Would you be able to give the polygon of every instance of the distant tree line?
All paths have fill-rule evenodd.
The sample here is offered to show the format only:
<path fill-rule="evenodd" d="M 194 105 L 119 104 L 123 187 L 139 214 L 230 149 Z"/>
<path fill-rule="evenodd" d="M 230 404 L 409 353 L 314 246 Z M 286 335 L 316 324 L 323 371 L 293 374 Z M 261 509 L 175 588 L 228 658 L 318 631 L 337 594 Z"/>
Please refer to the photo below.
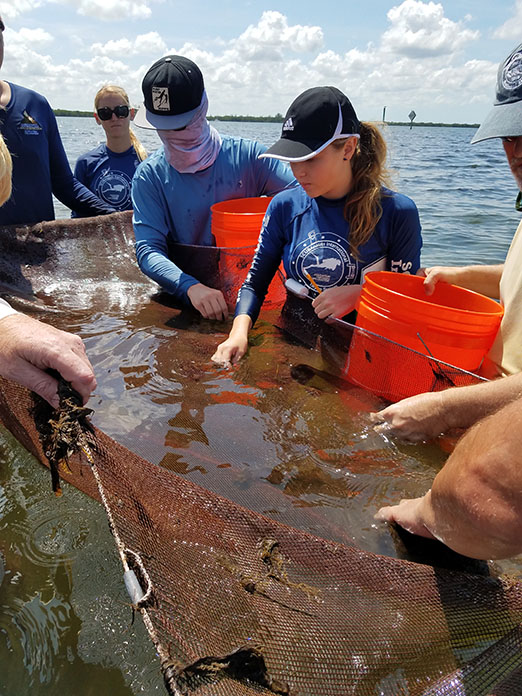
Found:
<path fill-rule="evenodd" d="M 234 115 L 208 116 L 208 121 L 254 122 L 283 123 L 284 117 L 280 112 L 273 116 L 248 116 Z M 410 122 L 405 122 L 385 121 L 387 125 L 397 126 L 430 127 L 451 127 L 478 128 L 480 124 L 454 123 L 430 122 L 414 122 L 411 125 Z M 88 117 L 92 116 L 93 111 L 54 109 L 55 116 L 76 117 Z"/>

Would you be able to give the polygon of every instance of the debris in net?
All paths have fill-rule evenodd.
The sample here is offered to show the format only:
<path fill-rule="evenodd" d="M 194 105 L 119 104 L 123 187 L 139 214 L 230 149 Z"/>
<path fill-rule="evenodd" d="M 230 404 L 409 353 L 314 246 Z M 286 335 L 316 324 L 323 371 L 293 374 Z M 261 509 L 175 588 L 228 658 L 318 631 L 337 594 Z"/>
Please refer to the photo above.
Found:
<path fill-rule="evenodd" d="M 34 404 L 32 412 L 45 455 L 49 462 L 51 474 L 52 489 L 56 496 L 61 496 L 62 492 L 60 484 L 60 472 L 70 473 L 69 460 L 72 455 L 82 450 L 90 461 L 92 458 L 91 449 L 95 449 L 93 430 L 87 417 L 94 411 L 83 406 L 81 396 L 57 373 L 58 386 L 59 406 L 56 410 L 43 398 L 34 393 Z"/>
<path fill-rule="evenodd" d="M 290 690 L 287 684 L 279 680 L 272 679 L 268 673 L 264 657 L 259 647 L 245 645 L 222 657 L 208 656 L 200 658 L 191 664 L 184 667 L 171 667 L 164 678 L 174 679 L 177 687 L 184 696 L 194 693 L 202 686 L 216 683 L 226 678 L 234 680 L 244 684 L 262 687 L 271 693 L 283 696 L 290 696 Z"/>

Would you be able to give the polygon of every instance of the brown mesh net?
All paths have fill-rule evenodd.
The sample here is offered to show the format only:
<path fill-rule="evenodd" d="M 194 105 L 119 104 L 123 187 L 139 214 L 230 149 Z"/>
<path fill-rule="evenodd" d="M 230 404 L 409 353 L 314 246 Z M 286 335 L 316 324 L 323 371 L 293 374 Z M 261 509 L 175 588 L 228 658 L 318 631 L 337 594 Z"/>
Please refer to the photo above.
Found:
<path fill-rule="evenodd" d="M 246 456 L 257 462 L 269 458 L 268 488 L 272 491 L 296 461 L 285 460 L 278 437 L 294 438 L 292 456 L 310 446 L 303 461 L 337 457 L 371 466 L 372 453 L 362 460 L 356 447 L 343 451 L 334 439 L 336 411 L 347 401 L 377 405 L 344 381 L 355 341 L 365 340 L 364 360 L 373 367 L 383 343 L 345 323 L 317 326 L 306 307 L 289 302 L 277 322 L 293 342 L 288 350 L 299 360 L 305 354 L 311 360 L 292 364 L 287 373 L 280 364 L 256 376 L 257 394 L 247 383 L 256 363 L 253 355 L 226 389 L 216 390 L 216 373 L 207 374 L 205 397 L 200 388 L 202 368 L 187 366 L 187 354 L 196 362 L 217 342 L 210 330 L 188 334 L 182 365 L 190 376 L 182 407 L 170 421 L 166 438 L 155 436 L 166 413 L 141 414 L 146 427 L 130 427 L 115 440 L 96 427 L 90 448 L 70 456 L 70 472 L 62 471 L 62 477 L 92 497 L 105 500 L 120 554 L 141 585 L 134 598 L 157 647 L 168 691 L 173 694 L 252 696 L 256 694 L 430 696 L 437 694 L 512 696 L 522 692 L 522 653 L 521 649 L 522 585 L 514 581 L 459 572 L 390 558 L 331 540 L 332 535 L 348 542 L 351 530 L 314 526 L 315 535 L 296 527 L 304 510 L 294 509 L 284 524 L 232 500 L 236 498 L 254 507 L 259 488 L 249 497 L 240 476 L 224 497 L 176 473 L 205 465 L 234 466 Z M 83 310 L 140 316 L 132 320 L 141 331 L 153 286 L 134 271 L 128 215 L 101 221 L 49 224 L 40 228 L 1 231 L 3 248 L 1 272 L 12 295 L 34 311 L 45 305 L 62 321 L 64 296 L 72 307 L 80 291 L 79 278 L 91 285 L 66 320 L 84 321 Z M 3 379 L 0 383 L 0 420 L 26 448 L 46 464 L 47 460 L 35 423 L 32 394 Z M 477 378 L 424 357 L 424 370 L 434 388 L 469 382 Z M 154 369 L 175 372 L 183 369 L 161 331 L 154 349 Z M 208 411 L 210 402 L 226 412 L 221 434 L 212 439 L 197 418 L 198 408 Z M 392 343 L 387 360 L 409 361 L 410 369 L 418 370 L 420 356 Z M 319 350 L 300 353 L 298 329 L 306 326 Z M 379 395 L 396 396 L 403 387 L 390 388 L 393 372 L 374 388 Z M 217 251 L 217 256 L 237 259 L 226 268 L 245 267 L 246 253 Z M 180 313 L 168 314 L 158 305 L 150 310 L 164 331 L 166 315 L 180 323 Z M 104 430 L 114 428 L 102 403 L 95 415 Z M 257 440 L 252 423 L 266 416 L 270 428 Z M 116 334 L 111 351 L 115 368 L 122 359 Z M 254 419 L 246 421 L 246 407 L 257 398 Z M 132 388 L 144 388 L 137 369 L 130 379 Z M 330 487 L 337 481 L 314 468 L 324 475 L 316 485 Z M 325 428 L 320 426 L 320 411 L 330 410 Z M 157 404 L 167 400 L 164 390 L 153 393 Z M 291 495 L 292 473 L 280 495 Z M 267 340 L 256 347 L 261 355 L 267 350 Z M 113 288 L 103 276 L 113 273 Z M 281 340 L 275 354 L 290 344 Z M 120 265 L 123 291 L 117 288 Z M 294 400 L 283 410 L 283 398 Z M 24 238 L 29 255 L 23 259 Z"/>

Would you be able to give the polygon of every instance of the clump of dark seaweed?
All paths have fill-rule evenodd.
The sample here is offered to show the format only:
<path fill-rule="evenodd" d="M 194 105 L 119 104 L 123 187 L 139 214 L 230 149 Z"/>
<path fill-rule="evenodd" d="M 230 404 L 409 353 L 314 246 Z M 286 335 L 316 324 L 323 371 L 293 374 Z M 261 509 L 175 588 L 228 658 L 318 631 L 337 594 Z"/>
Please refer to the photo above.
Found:
<path fill-rule="evenodd" d="M 287 684 L 281 681 L 271 678 L 268 672 L 265 660 L 260 648 L 254 645 L 245 645 L 226 655 L 220 657 L 214 656 L 205 656 L 186 666 L 172 665 L 165 670 L 164 677 L 168 688 L 171 680 L 184 696 L 194 693 L 203 685 L 215 684 L 226 678 L 266 690 L 270 693 L 282 696 L 290 696 L 290 690 Z"/>
<path fill-rule="evenodd" d="M 94 432 L 88 417 L 93 411 L 83 406 L 81 396 L 60 375 L 56 374 L 58 385 L 59 407 L 55 409 L 49 403 L 34 393 L 34 404 L 32 413 L 44 452 L 49 462 L 53 491 L 58 497 L 62 494 L 60 483 L 60 472 L 70 472 L 69 461 L 72 455 L 83 450 L 89 460 L 92 461 L 91 449 L 95 449 Z"/>

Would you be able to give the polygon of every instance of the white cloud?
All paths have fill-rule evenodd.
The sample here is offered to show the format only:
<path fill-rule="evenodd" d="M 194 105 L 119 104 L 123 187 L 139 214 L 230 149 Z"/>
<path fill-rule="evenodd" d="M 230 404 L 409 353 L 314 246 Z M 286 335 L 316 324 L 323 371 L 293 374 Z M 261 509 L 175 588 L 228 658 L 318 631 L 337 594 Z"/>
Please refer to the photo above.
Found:
<path fill-rule="evenodd" d="M 128 38 L 124 38 L 116 40 L 111 40 L 104 44 L 98 43 L 92 44 L 90 51 L 94 54 L 120 58 L 121 57 L 127 55 L 150 54 L 154 56 L 161 56 L 167 54 L 167 46 L 163 40 L 157 32 L 149 32 L 149 33 L 138 35 L 132 41 Z"/>
<path fill-rule="evenodd" d="M 301 53 L 318 50 L 323 45 L 323 34 L 321 28 L 317 26 L 288 25 L 287 17 L 276 11 L 265 11 L 257 25 L 250 25 L 233 43 L 238 53 L 246 60 L 276 60 L 282 57 L 283 52 L 290 51 Z"/>
<path fill-rule="evenodd" d="M 53 43 L 54 39 L 50 34 L 42 29 L 34 29 L 22 28 L 17 34 L 7 29 L 7 40 L 10 41 L 12 34 L 14 41 L 18 40 L 23 44 L 32 47 L 42 47 Z"/>
<path fill-rule="evenodd" d="M 518 42 L 520 42 L 522 35 L 521 28 L 522 30 L 522 0 L 516 0 L 513 16 L 509 19 L 501 26 L 494 31 L 493 36 L 494 38 L 503 39 L 512 39 Z"/>
<path fill-rule="evenodd" d="M 391 8 L 387 14 L 392 26 L 383 34 L 382 41 L 383 47 L 394 53 L 403 55 L 413 58 L 451 54 L 459 50 L 470 41 L 475 40 L 480 36 L 479 32 L 465 29 L 463 22 L 454 22 L 444 16 L 444 9 L 442 4 L 431 2 L 426 3 L 419 0 L 405 0 L 401 5 Z"/>
<path fill-rule="evenodd" d="M 103 20 L 120 20 L 124 17 L 128 19 L 146 19 L 150 17 L 152 12 L 149 6 L 150 1 L 146 0 L 65 0 L 62 4 L 69 5 L 77 9 L 79 14 L 93 17 Z"/>
<path fill-rule="evenodd" d="M 4 21 L 7 21 L 15 18 L 20 15 L 26 13 L 43 5 L 42 0 L 11 0 L 10 2 L 2 4 L 1 11 L 0 13 Z"/>

